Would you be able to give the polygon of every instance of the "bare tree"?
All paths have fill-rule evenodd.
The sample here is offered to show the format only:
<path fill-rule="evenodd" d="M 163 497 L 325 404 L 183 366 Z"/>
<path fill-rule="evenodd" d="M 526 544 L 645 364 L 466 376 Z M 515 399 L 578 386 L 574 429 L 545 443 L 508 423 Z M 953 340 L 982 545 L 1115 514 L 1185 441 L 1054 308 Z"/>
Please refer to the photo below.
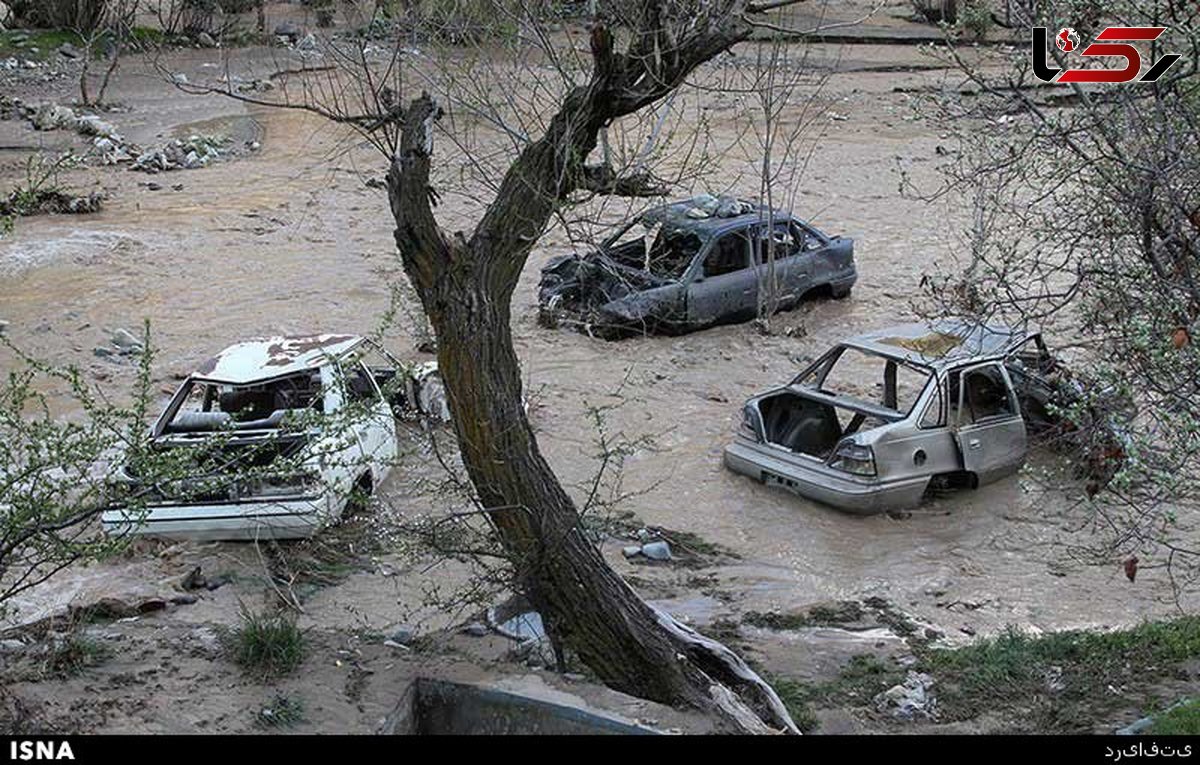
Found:
<path fill-rule="evenodd" d="M 824 130 L 818 121 L 828 116 L 828 110 L 820 102 L 820 95 L 828 73 L 816 75 L 809 61 L 809 45 L 796 46 L 778 38 L 755 43 L 755 57 L 749 61 L 747 83 L 744 87 L 754 104 L 747 116 L 752 127 L 745 147 L 749 155 L 759 159 L 759 197 L 763 205 L 761 236 L 751 243 L 758 251 L 752 254 L 759 267 L 757 322 L 762 332 L 771 333 L 771 318 L 781 307 L 780 281 L 777 266 L 780 247 L 800 248 L 804 242 L 793 241 L 776 229 L 776 212 L 779 207 L 794 208 L 804 172 Z"/>
<path fill-rule="evenodd" d="M 661 194 L 658 179 L 631 155 L 628 165 L 618 168 L 600 146 L 600 137 L 675 93 L 701 65 L 742 42 L 761 36 L 802 36 L 815 30 L 786 29 L 773 15 L 795 0 L 755 3 L 742 0 L 649 0 L 601 5 L 589 29 L 587 49 L 582 51 L 527 9 L 496 3 L 494 28 L 517 30 L 480 55 L 429 45 L 416 57 L 397 44 L 383 63 L 371 63 L 368 47 L 328 46 L 322 74 L 285 79 L 269 99 L 238 90 L 228 76 L 224 85 L 180 85 L 191 92 L 216 92 L 255 103 L 311 111 L 356 129 L 388 157 L 387 186 L 400 258 L 433 329 L 461 456 L 467 475 L 515 573 L 517 585 L 541 614 L 553 641 L 575 654 L 610 687 L 654 700 L 707 710 L 738 731 L 797 730 L 776 693 L 733 652 L 646 603 L 609 567 L 586 532 L 577 507 L 544 458 L 524 410 L 520 365 L 512 343 L 511 299 L 532 248 L 564 211 L 599 196 Z M 478 183 L 458 196 L 468 211 L 475 203 L 484 210 L 467 230 L 446 231 L 434 210 L 460 176 L 469 175 Z M 515 56 L 499 79 L 490 76 L 500 50 Z M 452 143 L 452 153 L 438 151 L 438 136 Z M 413 79 L 425 90 L 413 98 Z M 490 194 L 480 205 L 481 187 Z"/>
<path fill-rule="evenodd" d="M 119 66 L 121 56 L 132 38 L 141 0 L 110 0 L 106 8 L 106 14 L 102 22 L 90 29 L 79 28 L 75 30 L 83 42 L 82 64 L 79 83 L 81 103 L 86 106 L 102 105 L 110 83 Z M 107 61 L 98 89 L 93 98 L 90 81 L 92 63 L 102 48 Z"/>

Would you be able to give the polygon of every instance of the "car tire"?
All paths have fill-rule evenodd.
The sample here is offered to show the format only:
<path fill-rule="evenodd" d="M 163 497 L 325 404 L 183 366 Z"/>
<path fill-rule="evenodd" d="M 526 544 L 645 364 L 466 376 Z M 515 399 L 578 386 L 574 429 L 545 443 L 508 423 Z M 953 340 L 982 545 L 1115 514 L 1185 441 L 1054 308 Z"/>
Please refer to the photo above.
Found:
<path fill-rule="evenodd" d="M 373 480 L 369 471 L 359 478 L 354 485 L 342 510 L 341 519 L 348 519 L 365 511 L 373 494 Z"/>
<path fill-rule="evenodd" d="M 842 287 L 830 285 L 830 294 L 833 299 L 840 300 L 849 297 L 851 293 L 851 286 L 846 286 Z"/>

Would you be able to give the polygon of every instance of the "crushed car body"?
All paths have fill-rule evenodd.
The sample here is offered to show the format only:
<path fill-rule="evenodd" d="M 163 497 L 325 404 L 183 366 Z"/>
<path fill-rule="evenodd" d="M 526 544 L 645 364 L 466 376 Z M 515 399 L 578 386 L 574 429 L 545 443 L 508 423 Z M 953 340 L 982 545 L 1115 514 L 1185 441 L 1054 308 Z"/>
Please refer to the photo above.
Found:
<path fill-rule="evenodd" d="M 753 397 L 745 403 L 741 427 L 724 453 L 724 464 L 733 471 L 849 512 L 869 514 L 916 506 L 931 488 L 982 485 L 1018 471 L 1026 459 L 1029 434 L 1070 427 L 1059 415 L 1079 394 L 1069 374 L 1048 351 L 1039 333 L 955 319 L 890 327 L 842 341 L 811 364 L 788 385 Z M 1109 450 L 1117 440 L 1111 428 L 1105 428 Z"/>
<path fill-rule="evenodd" d="M 397 452 L 396 413 L 420 409 L 444 420 L 449 418 L 435 362 L 406 369 L 373 341 L 359 336 L 327 334 L 270 338 L 236 344 L 212 358 L 185 379 L 153 426 L 146 443 L 130 451 L 108 480 L 113 498 L 101 519 L 104 530 L 113 535 L 144 535 L 198 539 L 284 539 L 308 537 L 323 526 L 340 518 L 351 504 L 362 501 L 387 477 Z"/>
<path fill-rule="evenodd" d="M 826 235 L 787 212 L 744 201 L 704 195 L 650 209 L 617 230 L 592 253 L 555 257 L 543 268 L 539 291 L 539 319 L 545 327 L 570 326 L 593 335 L 608 338 L 651 332 L 678 333 L 756 318 L 760 308 L 760 290 L 767 281 L 772 251 L 779 311 L 793 307 L 808 293 L 824 291 L 836 298 L 847 297 L 857 278 L 851 239 Z"/>

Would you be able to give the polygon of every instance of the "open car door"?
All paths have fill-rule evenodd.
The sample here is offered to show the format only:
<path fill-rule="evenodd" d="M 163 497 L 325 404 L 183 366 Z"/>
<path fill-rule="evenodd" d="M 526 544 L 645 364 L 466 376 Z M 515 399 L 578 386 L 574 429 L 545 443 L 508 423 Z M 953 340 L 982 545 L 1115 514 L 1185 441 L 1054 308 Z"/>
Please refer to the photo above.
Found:
<path fill-rule="evenodd" d="M 1016 395 L 1003 365 L 998 362 L 989 362 L 964 368 L 960 372 L 956 418 L 955 437 L 962 457 L 963 469 L 976 475 L 980 484 L 1017 471 L 1023 463 L 1027 449 L 1025 423 L 1021 416 Z"/>

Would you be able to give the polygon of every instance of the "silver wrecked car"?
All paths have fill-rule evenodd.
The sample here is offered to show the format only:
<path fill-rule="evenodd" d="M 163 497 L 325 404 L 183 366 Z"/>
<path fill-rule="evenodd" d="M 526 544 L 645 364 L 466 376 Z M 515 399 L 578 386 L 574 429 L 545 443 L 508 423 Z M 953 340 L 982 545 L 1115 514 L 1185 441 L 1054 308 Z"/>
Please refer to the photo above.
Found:
<path fill-rule="evenodd" d="M 753 397 L 745 405 L 740 430 L 723 455 L 728 469 L 853 513 L 870 514 L 917 505 L 929 488 L 948 486 L 975 487 L 1018 471 L 1027 453 L 1027 422 L 1033 431 L 1052 425 L 1054 407 L 1048 404 L 1064 387 L 1054 377 L 1057 365 L 1037 333 L 952 319 L 882 329 L 845 340 L 813 362 L 787 386 Z"/>

